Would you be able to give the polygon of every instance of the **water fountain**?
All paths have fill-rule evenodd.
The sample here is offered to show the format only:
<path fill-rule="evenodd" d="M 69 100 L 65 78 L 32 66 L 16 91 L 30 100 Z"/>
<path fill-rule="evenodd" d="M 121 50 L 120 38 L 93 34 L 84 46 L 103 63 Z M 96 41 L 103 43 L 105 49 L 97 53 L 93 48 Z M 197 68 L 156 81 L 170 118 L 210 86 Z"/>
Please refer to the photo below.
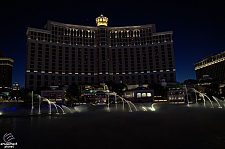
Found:
<path fill-rule="evenodd" d="M 222 107 L 215 96 L 212 96 L 213 99 L 217 102 L 218 106 L 218 108 L 222 108 Z"/>
<path fill-rule="evenodd" d="M 141 104 L 141 108 L 143 111 L 147 111 L 150 110 L 150 111 L 157 111 L 155 110 L 154 105 L 158 103 L 151 103 L 151 105 L 150 106 L 145 106 Z M 147 110 L 147 109 L 149 109 Z"/>
<path fill-rule="evenodd" d="M 70 111 L 72 113 L 73 113 L 72 110 L 67 107 L 67 106 L 62 105 L 62 108 L 60 107 L 63 110 L 62 108 L 64 108 Z M 65 113 L 65 112 L 64 113 Z"/>
<path fill-rule="evenodd" d="M 138 111 L 135 105 L 130 101 L 129 101 L 118 95 L 116 96 L 119 98 L 123 101 L 123 112 L 124 110 L 124 106 L 125 108 L 124 102 L 127 103 L 127 104 L 129 108 L 129 112 L 132 112 L 132 107 L 137 111 Z M 131 105 L 132 105 L 132 106 L 131 107 Z"/>
<path fill-rule="evenodd" d="M 201 95 L 202 98 L 204 102 L 204 107 L 206 107 L 206 103 L 205 99 L 206 97 L 209 101 L 211 105 L 211 108 L 214 108 L 213 102 L 212 101 L 208 96 L 203 93 L 200 92 L 193 88 L 191 88 L 187 91 L 193 90 L 195 94 L 195 100 L 197 105 L 198 103 L 198 101 L 196 93 L 199 93 L 197 94 Z M 212 96 L 212 97 L 216 102 L 218 106 L 218 108 L 222 108 L 222 107 L 219 102 L 215 96 Z"/>
<path fill-rule="evenodd" d="M 62 114 L 66 114 L 65 110 L 63 109 L 67 109 L 67 110 L 71 112 L 69 113 L 73 113 L 72 110 L 71 110 L 67 107 L 64 105 L 62 105 L 62 107 L 55 103 L 50 101 L 49 99 L 45 98 L 41 98 L 41 96 L 39 96 L 38 113 L 40 116 L 41 112 L 41 101 L 47 101 L 48 105 L 48 110 L 49 108 L 48 114 L 52 114 L 52 104 L 55 108 L 56 112 L 55 114 L 60 114 L 59 108 L 61 110 Z M 34 113 L 34 108 L 35 110 L 33 102 L 33 95 L 32 98 L 32 104 L 31 108 L 30 115 L 33 115 Z"/>
<path fill-rule="evenodd" d="M 43 101 L 46 100 L 48 103 L 49 104 L 49 113 L 48 114 L 51 114 L 51 104 L 53 104 L 57 112 L 56 112 L 56 114 L 59 114 L 58 108 L 61 109 L 62 112 L 62 114 L 66 114 L 63 108 L 66 108 L 70 110 L 72 114 L 72 111 L 68 108 L 69 107 L 63 106 L 63 108 L 62 107 L 54 103 L 54 102 L 51 102 L 49 99 L 46 98 L 43 99 Z M 39 106 L 41 105 L 39 104 Z M 57 107 L 59 107 L 57 108 Z"/>
<path fill-rule="evenodd" d="M 56 115 L 62 114 L 66 114 L 66 112 L 73 114 L 75 112 L 80 112 L 89 111 L 90 113 L 90 109 L 100 109 L 96 107 L 98 106 L 101 110 L 102 108 L 100 107 L 104 107 L 104 110 L 109 112 L 122 111 L 134 112 L 135 111 L 156 111 L 155 107 L 153 107 L 157 104 L 157 109 L 158 107 L 161 109 L 165 109 L 165 106 L 170 106 L 169 104 L 151 103 L 134 103 L 128 100 L 127 100 L 120 96 L 115 93 L 112 93 L 108 94 L 108 100 L 106 99 L 103 106 L 98 105 L 100 104 L 95 103 L 95 105 L 93 108 L 87 104 L 84 105 L 86 106 L 81 106 L 83 105 L 73 107 L 72 109 L 64 105 L 59 105 L 49 99 L 38 96 L 39 97 L 39 101 L 34 107 L 33 98 L 32 99 L 31 109 L 26 109 L 26 114 L 29 113 L 30 115 L 39 114 L 39 115 L 45 113 L 50 115 L 53 114 L 58 114 Z M 222 108 L 221 100 L 214 96 L 210 97 L 198 91 L 193 88 L 191 88 L 187 90 L 188 96 L 187 98 L 189 98 L 188 103 L 190 102 L 190 107 L 197 106 L 195 105 L 200 106 L 202 105 L 198 98 L 201 97 L 201 101 L 203 101 L 204 106 L 206 109 L 206 105 L 209 106 L 209 104 L 211 108 L 217 107 L 215 106 L 218 105 L 218 108 Z M 0 115 L 5 115 L 3 114 L 7 112 L 8 116 L 10 112 L 9 108 L 5 109 L 1 107 Z M 46 108 L 41 108 L 42 101 L 46 101 Z M 25 112 L 21 110 L 17 113 L 20 113 L 19 115 L 23 115 L 25 114 L 21 114 L 22 112 L 24 113 Z M 110 98 L 110 95 L 114 95 L 113 98 Z M 207 100 L 207 104 L 206 104 L 206 100 Z M 115 96 L 115 101 L 114 99 Z"/>

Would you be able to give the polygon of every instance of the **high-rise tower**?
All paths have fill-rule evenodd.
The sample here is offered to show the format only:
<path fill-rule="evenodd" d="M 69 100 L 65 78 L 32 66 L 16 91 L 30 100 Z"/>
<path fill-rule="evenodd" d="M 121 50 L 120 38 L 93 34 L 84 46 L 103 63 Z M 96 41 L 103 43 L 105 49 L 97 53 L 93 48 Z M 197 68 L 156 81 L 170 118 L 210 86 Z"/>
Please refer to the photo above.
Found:
<path fill-rule="evenodd" d="M 27 52 L 26 75 L 26 88 L 35 88 L 38 86 L 48 86 L 52 83 L 56 84 L 69 85 L 73 82 L 78 83 L 97 83 L 109 80 L 117 82 L 121 82 L 128 84 L 150 84 L 152 81 L 157 82 L 163 77 L 168 82 L 176 82 L 176 72 L 174 62 L 172 31 L 160 32 L 156 32 L 155 24 L 151 24 L 135 26 L 112 27 L 108 26 L 108 18 L 102 15 L 101 15 L 95 19 L 97 26 L 85 26 L 48 21 L 45 29 L 28 28 L 27 33 Z"/>
<path fill-rule="evenodd" d="M 8 57 L 2 56 L 2 52 L 0 50 L 0 92 L 7 92 L 11 90 L 12 82 L 12 72 L 13 64 L 14 60 Z"/>

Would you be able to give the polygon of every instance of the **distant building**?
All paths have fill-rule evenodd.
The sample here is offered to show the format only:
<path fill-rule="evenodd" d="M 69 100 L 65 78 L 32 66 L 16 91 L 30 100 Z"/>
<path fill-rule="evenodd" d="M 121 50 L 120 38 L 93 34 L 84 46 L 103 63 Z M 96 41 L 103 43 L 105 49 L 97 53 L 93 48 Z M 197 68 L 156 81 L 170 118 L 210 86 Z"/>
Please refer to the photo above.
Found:
<path fill-rule="evenodd" d="M 225 51 L 222 52 L 214 55 L 212 55 L 208 56 L 199 61 L 194 64 L 196 73 L 196 76 L 197 80 L 207 79 L 209 79 L 205 77 L 208 76 L 215 80 L 225 80 Z"/>
<path fill-rule="evenodd" d="M 183 88 L 170 88 L 167 93 L 169 95 L 167 95 L 169 103 L 176 104 L 182 104 L 186 103 L 186 99 L 185 98 L 186 94 L 186 90 Z"/>
<path fill-rule="evenodd" d="M 151 24 L 135 26 L 109 27 L 108 24 L 108 18 L 102 15 L 96 18 L 96 26 L 88 26 L 60 23 L 58 22 L 48 21 L 45 29 L 27 28 L 26 78 L 25 87 L 35 89 L 39 86 L 50 86 L 51 83 L 66 85 L 70 85 L 74 82 L 77 83 L 84 83 L 95 84 L 106 81 L 111 80 L 117 83 L 122 82 L 128 85 L 135 85 L 140 83 L 145 84 L 149 84 L 153 81 L 158 83 L 163 76 L 166 82 L 176 82 L 176 71 L 174 61 L 174 53 L 173 46 L 172 31 L 156 32 L 156 28 L 155 24 Z"/>
<path fill-rule="evenodd" d="M 151 90 L 145 87 L 141 86 L 138 87 L 134 89 L 128 90 L 127 89 L 124 93 L 124 98 L 130 101 L 135 102 L 153 102 L 154 96 L 154 90 Z"/>
<path fill-rule="evenodd" d="M 9 92 L 11 90 L 12 82 L 12 72 L 13 64 L 14 60 L 8 57 L 2 56 L 2 52 L 0 50 L 0 92 Z"/>
<path fill-rule="evenodd" d="M 110 90 L 106 90 L 102 89 L 104 90 L 85 90 L 84 93 L 84 101 L 91 104 L 98 104 L 111 102 L 113 99 L 115 102 L 115 96 L 116 94 L 112 92 L 108 91 Z"/>
<path fill-rule="evenodd" d="M 20 90 L 20 84 L 19 86 L 18 82 L 15 82 L 12 87 L 12 89 L 13 91 Z"/>
<path fill-rule="evenodd" d="M 58 86 L 50 86 L 50 90 L 41 90 L 41 97 L 43 98 L 47 98 L 45 99 L 49 100 L 49 102 L 57 103 L 61 104 L 65 103 L 65 97 L 64 99 L 65 91 L 63 89 L 59 89 Z"/>

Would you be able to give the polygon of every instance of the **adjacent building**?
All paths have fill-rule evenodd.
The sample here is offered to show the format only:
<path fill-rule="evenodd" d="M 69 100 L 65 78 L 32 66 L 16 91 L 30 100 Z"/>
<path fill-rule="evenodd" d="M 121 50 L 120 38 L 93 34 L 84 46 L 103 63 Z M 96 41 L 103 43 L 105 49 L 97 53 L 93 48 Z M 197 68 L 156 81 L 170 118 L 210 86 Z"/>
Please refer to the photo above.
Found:
<path fill-rule="evenodd" d="M 9 92 L 11 90 L 12 82 L 12 74 L 13 64 L 14 60 L 8 57 L 2 56 L 2 52 L 0 50 L 0 92 Z"/>
<path fill-rule="evenodd" d="M 61 104 L 65 102 L 65 98 L 64 100 L 65 94 L 65 90 L 63 89 L 58 89 L 58 86 L 50 86 L 51 89 L 49 90 L 42 90 L 41 93 L 41 97 L 45 98 L 42 100 L 44 101 L 51 102 Z"/>
<path fill-rule="evenodd" d="M 225 80 L 225 51 L 221 52 L 220 53 L 208 56 L 199 61 L 194 64 L 196 73 L 196 76 L 197 80 L 202 79 L 203 77 L 203 80 L 206 76 L 209 77 L 210 77 L 215 80 Z"/>
<path fill-rule="evenodd" d="M 20 90 L 20 85 L 17 83 L 19 82 L 15 82 L 12 87 L 12 91 L 16 91 Z"/>
<path fill-rule="evenodd" d="M 167 93 L 167 95 L 169 103 L 174 104 L 183 104 L 187 102 L 188 102 L 190 101 L 186 101 L 187 90 L 183 88 L 170 88 Z"/>
<path fill-rule="evenodd" d="M 124 92 L 124 98 L 130 101 L 135 102 L 153 102 L 154 94 L 154 90 L 151 90 L 145 87 L 141 86 L 138 87 L 134 89 L 128 90 Z"/>
<path fill-rule="evenodd" d="M 112 27 L 108 26 L 108 18 L 102 15 L 101 15 L 95 19 L 97 26 L 86 26 L 61 23 L 52 21 L 48 21 L 44 29 L 30 28 L 27 29 L 26 78 L 25 87 L 34 89 L 39 86 L 49 86 L 53 83 L 56 85 L 71 85 L 72 82 L 79 83 L 97 83 L 109 80 L 115 81 L 116 83 L 122 82 L 128 85 L 143 84 L 148 84 L 152 82 L 159 82 L 161 78 L 165 78 L 166 82 L 176 82 L 176 71 L 174 63 L 174 53 L 173 46 L 172 31 L 156 32 L 156 28 L 155 24 L 151 24 L 135 26 L 130 26 Z"/>

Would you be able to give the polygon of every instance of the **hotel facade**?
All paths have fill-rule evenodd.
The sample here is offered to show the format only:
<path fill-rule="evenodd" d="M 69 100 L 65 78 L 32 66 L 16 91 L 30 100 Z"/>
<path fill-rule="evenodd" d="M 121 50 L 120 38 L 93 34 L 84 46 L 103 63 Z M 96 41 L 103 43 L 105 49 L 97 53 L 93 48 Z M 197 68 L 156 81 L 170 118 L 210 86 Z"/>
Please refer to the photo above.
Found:
<path fill-rule="evenodd" d="M 196 73 L 196 77 L 198 80 L 202 78 L 204 77 L 202 76 L 208 76 L 216 80 L 225 80 L 225 51 L 221 52 L 220 53 L 208 56 L 199 61 L 194 64 Z"/>
<path fill-rule="evenodd" d="M 7 92 L 11 91 L 12 83 L 12 73 L 14 60 L 8 57 L 2 56 L 2 52 L 0 50 L 0 92 Z"/>
<path fill-rule="evenodd" d="M 174 63 L 174 56 L 172 35 L 173 31 L 160 32 L 156 32 L 155 24 L 142 25 L 138 26 L 132 26 L 112 27 L 108 26 L 108 18 L 102 15 L 101 15 L 95 19 L 97 26 L 86 26 L 60 23 L 51 21 L 48 21 L 44 29 L 28 28 L 27 30 L 26 73 L 26 80 L 25 87 L 36 89 L 36 87 L 49 86 L 52 84 L 70 85 L 74 82 L 77 83 L 87 83 L 92 84 L 111 80 L 117 83 L 122 82 L 128 85 L 139 84 L 150 84 L 152 81 L 159 82 L 160 78 L 164 78 L 169 82 L 176 82 L 176 71 Z"/>

